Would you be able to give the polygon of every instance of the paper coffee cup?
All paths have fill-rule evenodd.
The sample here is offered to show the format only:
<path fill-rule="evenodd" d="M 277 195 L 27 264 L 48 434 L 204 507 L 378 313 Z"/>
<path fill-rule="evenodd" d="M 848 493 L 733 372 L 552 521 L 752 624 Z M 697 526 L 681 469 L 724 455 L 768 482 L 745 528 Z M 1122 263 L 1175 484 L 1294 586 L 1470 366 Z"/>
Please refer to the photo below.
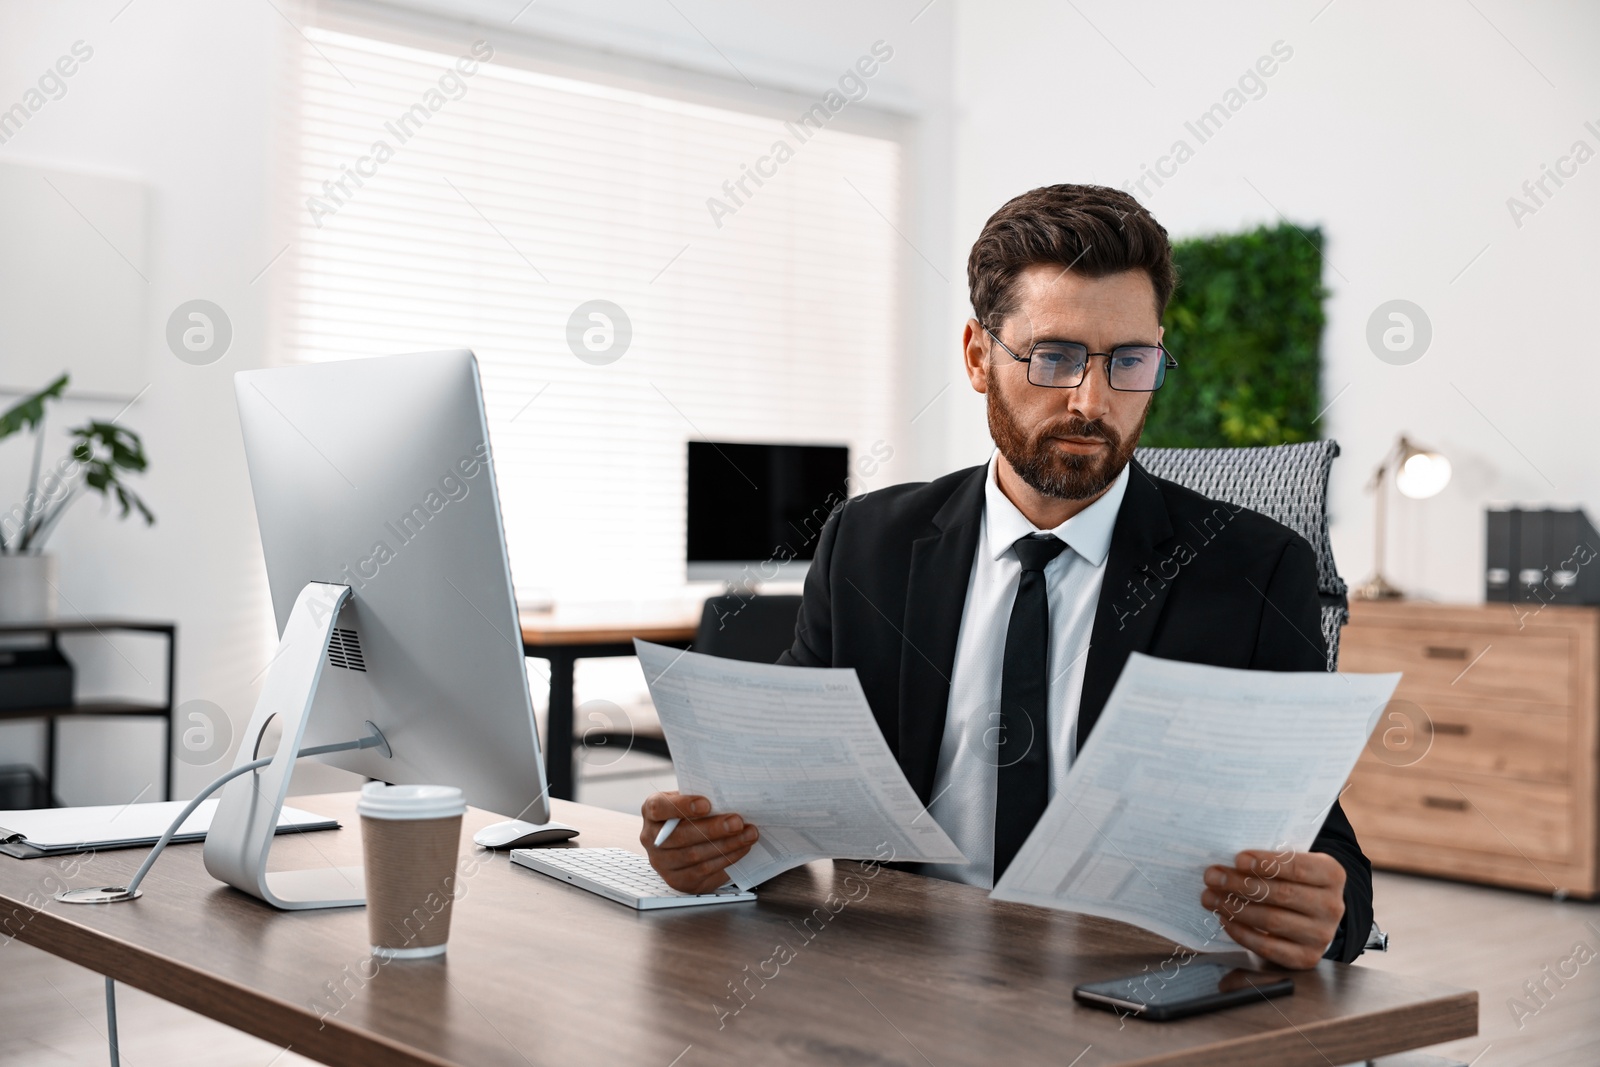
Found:
<path fill-rule="evenodd" d="M 429 785 L 387 785 L 374 781 L 363 787 L 357 807 L 362 831 L 369 937 L 373 956 L 396 959 L 431 957 L 446 952 L 459 849 L 460 827 L 466 806 L 459 788 Z"/>

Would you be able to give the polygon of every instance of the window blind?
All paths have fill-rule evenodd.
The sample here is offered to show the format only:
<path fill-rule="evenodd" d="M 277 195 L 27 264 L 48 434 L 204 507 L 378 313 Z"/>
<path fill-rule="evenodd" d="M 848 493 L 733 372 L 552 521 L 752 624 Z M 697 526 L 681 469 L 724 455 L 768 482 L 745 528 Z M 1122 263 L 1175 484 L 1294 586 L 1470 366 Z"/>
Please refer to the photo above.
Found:
<path fill-rule="evenodd" d="M 780 118 L 493 61 L 465 27 L 460 45 L 426 49 L 328 27 L 308 27 L 295 55 L 290 245 L 280 341 L 286 360 L 308 361 L 469 346 L 479 356 L 512 566 L 520 598 L 603 599 L 682 587 L 685 571 L 686 441 L 696 439 L 847 444 L 856 458 L 891 440 L 897 282 L 900 145 L 894 139 L 825 128 L 795 131 Z M 758 163 L 781 138 L 793 147 L 790 159 Z M 609 307 L 621 308 L 632 336 L 619 357 L 623 321 Z M 742 176 L 756 164 L 769 175 L 759 184 Z M 602 300 L 598 320 L 583 309 Z"/>

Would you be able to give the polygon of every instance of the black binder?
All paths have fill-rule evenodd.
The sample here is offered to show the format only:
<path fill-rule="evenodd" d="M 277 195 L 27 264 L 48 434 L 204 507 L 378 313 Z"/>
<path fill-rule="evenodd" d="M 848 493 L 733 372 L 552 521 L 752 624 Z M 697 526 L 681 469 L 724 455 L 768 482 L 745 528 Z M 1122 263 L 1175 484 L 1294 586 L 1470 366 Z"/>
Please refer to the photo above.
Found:
<path fill-rule="evenodd" d="M 1517 511 L 1509 509 L 1491 509 L 1486 512 L 1485 601 L 1490 602 L 1510 602 L 1514 600 L 1512 562 L 1518 557 L 1515 536 Z"/>
<path fill-rule="evenodd" d="M 1600 604 L 1600 537 L 1582 510 L 1547 511 L 1551 555 L 1547 582 L 1553 595 L 1552 602 L 1566 604 Z"/>
<path fill-rule="evenodd" d="M 1485 600 L 1491 602 L 1515 602 L 1545 604 L 1600 604 L 1600 536 L 1582 509 L 1552 509 L 1528 510 L 1511 508 L 1486 511 Z"/>
<path fill-rule="evenodd" d="M 1549 512 L 1542 510 L 1523 510 L 1516 513 L 1518 553 L 1513 559 L 1513 581 L 1516 592 L 1515 599 L 1522 602 L 1551 603 L 1552 595 L 1546 584 L 1550 570 Z"/>

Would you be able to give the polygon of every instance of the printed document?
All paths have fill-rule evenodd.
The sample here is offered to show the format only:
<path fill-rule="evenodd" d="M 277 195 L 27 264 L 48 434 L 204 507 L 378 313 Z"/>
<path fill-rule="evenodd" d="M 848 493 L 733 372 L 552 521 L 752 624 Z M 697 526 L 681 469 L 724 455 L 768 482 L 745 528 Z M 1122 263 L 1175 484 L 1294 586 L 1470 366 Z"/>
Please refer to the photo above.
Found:
<path fill-rule="evenodd" d="M 735 812 L 759 828 L 760 838 L 748 855 L 728 868 L 730 879 L 746 890 L 786 870 L 821 858 L 965 863 L 964 857 L 920 802 L 885 742 L 853 669 L 794 667 L 729 660 L 635 640 L 635 648 L 671 751 L 681 793 L 708 796 L 716 812 Z"/>
<path fill-rule="evenodd" d="M 1169 661 L 1134 653 L 1065 782 L 992 893 L 993 897 L 1116 919 L 1145 928 L 1193 950 L 1208 951 L 1237 947 L 1201 903 L 1203 870 L 1213 863 L 1232 865 L 1237 852 L 1248 849 L 1305 851 L 1312 843 L 1401 677 L 1396 673 L 1376 675 L 1238 670 Z"/>

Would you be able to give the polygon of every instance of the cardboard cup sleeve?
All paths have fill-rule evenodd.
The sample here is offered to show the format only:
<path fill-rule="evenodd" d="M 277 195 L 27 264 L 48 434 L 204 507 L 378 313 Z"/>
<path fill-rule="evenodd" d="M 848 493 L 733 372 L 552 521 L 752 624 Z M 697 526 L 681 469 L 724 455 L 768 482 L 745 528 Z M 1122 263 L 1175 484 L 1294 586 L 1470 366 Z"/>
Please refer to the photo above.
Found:
<path fill-rule="evenodd" d="M 370 945 L 375 955 L 397 958 L 424 957 L 444 953 L 448 937 L 454 893 L 462 816 L 458 815 L 441 818 L 419 819 L 375 818 L 363 815 L 361 819 Z"/>

